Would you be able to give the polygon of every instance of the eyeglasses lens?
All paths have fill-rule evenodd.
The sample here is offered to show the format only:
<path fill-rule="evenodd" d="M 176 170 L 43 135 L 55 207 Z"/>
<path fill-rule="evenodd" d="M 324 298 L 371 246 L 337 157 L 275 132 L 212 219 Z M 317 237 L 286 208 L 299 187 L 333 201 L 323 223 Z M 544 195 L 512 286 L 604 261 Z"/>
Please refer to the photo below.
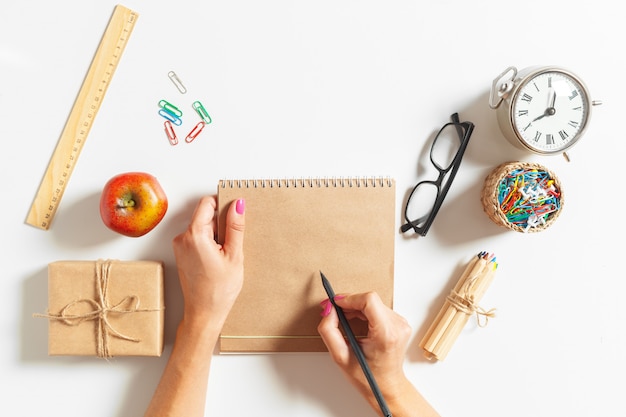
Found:
<path fill-rule="evenodd" d="M 440 188 L 437 187 L 438 176 L 441 176 L 439 186 L 440 187 L 445 183 L 445 179 L 448 170 L 452 167 L 455 157 L 459 151 L 464 133 L 462 126 L 450 123 L 443 127 L 433 142 L 430 154 L 430 158 L 438 173 L 431 173 L 430 181 L 422 181 L 413 192 L 406 206 L 406 214 L 408 218 L 412 220 L 414 225 L 418 227 L 422 227 L 432 210 L 437 199 Z"/>
<path fill-rule="evenodd" d="M 425 181 L 420 183 L 414 191 L 409 200 L 406 207 L 406 214 L 408 219 L 412 220 L 415 226 L 422 227 L 424 222 L 427 220 L 428 216 L 432 210 L 436 200 L 438 192 L 437 186 L 434 183 Z"/>
<path fill-rule="evenodd" d="M 434 141 L 430 155 L 432 163 L 441 171 L 445 171 L 450 168 L 460 148 L 464 132 L 463 127 L 460 125 L 449 123 L 443 127 Z"/>

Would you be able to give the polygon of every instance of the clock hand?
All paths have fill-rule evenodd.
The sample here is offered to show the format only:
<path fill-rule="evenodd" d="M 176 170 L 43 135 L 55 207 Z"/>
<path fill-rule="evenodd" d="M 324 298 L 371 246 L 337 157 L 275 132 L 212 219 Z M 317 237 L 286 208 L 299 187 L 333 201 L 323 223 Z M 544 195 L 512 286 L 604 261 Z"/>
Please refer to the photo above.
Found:
<path fill-rule="evenodd" d="M 556 98 L 556 92 L 555 90 L 551 88 L 550 91 L 551 93 L 549 102 L 548 107 L 548 109 L 553 109 L 554 111 L 554 106 Z"/>
<path fill-rule="evenodd" d="M 556 109 L 553 107 L 548 107 L 544 112 L 544 113 L 532 120 L 534 122 L 543 118 L 547 116 L 551 116 L 555 114 L 556 113 Z"/>
<path fill-rule="evenodd" d="M 534 122 L 543 118 L 543 117 L 550 116 L 554 115 L 556 113 L 556 109 L 554 107 L 555 102 L 556 98 L 556 93 L 551 87 L 550 92 L 550 97 L 549 101 L 548 106 L 542 115 L 541 115 L 537 117 L 532 121 Z"/>

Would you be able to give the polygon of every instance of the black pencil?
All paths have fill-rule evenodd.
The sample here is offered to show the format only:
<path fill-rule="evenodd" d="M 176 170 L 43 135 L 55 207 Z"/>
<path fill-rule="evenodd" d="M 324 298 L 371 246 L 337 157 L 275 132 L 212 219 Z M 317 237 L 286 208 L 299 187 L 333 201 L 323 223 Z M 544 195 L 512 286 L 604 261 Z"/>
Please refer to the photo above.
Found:
<path fill-rule="evenodd" d="M 357 342 L 356 338 L 341 307 L 337 306 L 334 299 L 335 295 L 330 283 L 323 273 L 320 271 L 322 282 L 330 301 L 335 308 L 341 325 L 345 334 L 356 357 L 364 373 L 372 391 L 381 409 L 383 416 L 388 417 L 393 417 L 386 403 L 371 371 L 360 346 Z"/>

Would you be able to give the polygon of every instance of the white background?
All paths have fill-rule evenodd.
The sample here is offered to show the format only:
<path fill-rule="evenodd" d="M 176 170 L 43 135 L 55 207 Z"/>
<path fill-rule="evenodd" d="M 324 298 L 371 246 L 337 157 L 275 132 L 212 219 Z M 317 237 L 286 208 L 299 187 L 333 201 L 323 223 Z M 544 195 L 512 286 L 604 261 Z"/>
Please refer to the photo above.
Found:
<path fill-rule="evenodd" d="M 411 380 L 443 416 L 517 417 L 582 416 L 625 416 L 623 376 L 626 372 L 623 248 L 624 227 L 624 118 L 625 30 L 622 16 L 609 1 L 532 0 L 524 2 L 410 1 L 129 1 L 123 4 L 139 13 L 139 19 L 90 134 L 50 230 L 44 231 L 25 224 L 26 215 L 116 2 L 110 1 L 63 1 L 27 0 L 5 3 L 0 12 L 1 265 L 0 294 L 2 409 L 13 416 L 142 416 L 169 354 L 182 307 L 170 240 L 185 228 L 199 196 L 214 193 L 220 178 L 265 178 L 385 175 L 397 179 L 397 225 L 399 229 L 404 201 L 415 182 L 429 176 L 426 147 L 435 131 L 455 112 L 477 124 L 458 176 L 427 238 L 396 235 L 395 309 L 407 318 L 414 330 L 405 365 Z M 94 358 L 47 357 L 47 322 L 31 316 L 47 309 L 47 264 L 55 260 L 158 259 L 166 264 L 167 317 L 164 355 L 160 358 L 119 357 L 108 361 Z M 214 356 L 206 415 L 245 416 L 375 416 L 324 353 L 322 354 Z M 589 132 L 571 152 L 572 161 L 521 153 L 504 140 L 487 100 L 491 82 L 504 68 L 552 64 L 568 68 L 585 80 L 594 98 L 605 104 L 594 108 Z M 520 234 L 496 226 L 483 212 L 479 197 L 484 177 L 497 165 L 508 160 L 538 161 L 558 174 L 567 197 L 563 212 L 552 228 L 537 234 Z M 481 304 L 498 312 L 484 329 L 471 320 L 444 362 L 425 361 L 418 344 L 467 261 L 481 249 L 496 253 L 501 268 Z M 163 222 L 148 235 L 133 240 L 106 230 L 98 214 L 99 191 L 109 178 L 124 171 L 145 171 L 157 176 L 169 196 L 170 208 Z M 167 99 L 188 113 L 177 133 L 182 137 L 196 124 L 191 102 L 201 100 L 214 120 L 192 144 L 169 145 L 156 102 Z M 189 91 L 182 96 L 166 76 L 175 70 Z"/>

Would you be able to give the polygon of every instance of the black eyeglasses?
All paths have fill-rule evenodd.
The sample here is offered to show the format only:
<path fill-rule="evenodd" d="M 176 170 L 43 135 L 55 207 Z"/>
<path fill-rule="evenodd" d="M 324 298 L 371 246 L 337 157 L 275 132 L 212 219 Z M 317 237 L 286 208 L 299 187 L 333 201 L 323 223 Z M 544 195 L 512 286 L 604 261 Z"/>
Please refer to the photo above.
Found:
<path fill-rule="evenodd" d="M 413 189 L 407 200 L 404 216 L 406 223 L 401 226 L 401 232 L 406 232 L 412 229 L 421 236 L 426 236 L 445 198 L 459 168 L 475 125 L 471 122 L 460 122 L 458 112 L 450 116 L 452 121 L 443 126 L 433 141 L 430 152 L 430 160 L 433 166 L 438 170 L 439 174 L 436 180 L 427 180 L 419 182 Z"/>

